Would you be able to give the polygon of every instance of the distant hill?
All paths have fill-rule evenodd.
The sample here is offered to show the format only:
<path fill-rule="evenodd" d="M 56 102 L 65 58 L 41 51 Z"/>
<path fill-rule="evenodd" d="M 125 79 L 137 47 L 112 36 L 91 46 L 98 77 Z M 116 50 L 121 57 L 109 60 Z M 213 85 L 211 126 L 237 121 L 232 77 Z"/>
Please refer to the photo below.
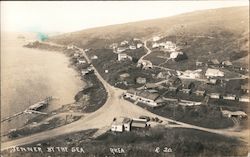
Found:
<path fill-rule="evenodd" d="M 249 16 L 249 9 L 246 5 L 246 7 L 236 7 L 217 9 L 208 10 L 192 12 L 170 17 L 144 21 L 135 22 L 108 26 L 89 29 L 71 33 L 69 33 L 54 37 L 52 40 L 62 44 L 77 43 L 83 45 L 83 46 L 97 39 L 102 40 L 108 39 L 113 40 L 117 40 L 123 38 L 127 38 L 136 37 L 143 38 L 150 37 L 155 34 L 164 33 L 172 34 L 175 33 L 180 33 L 179 31 L 183 31 L 190 33 L 199 34 L 209 34 L 219 28 L 238 34 L 246 33 L 250 31 L 248 30 Z"/>

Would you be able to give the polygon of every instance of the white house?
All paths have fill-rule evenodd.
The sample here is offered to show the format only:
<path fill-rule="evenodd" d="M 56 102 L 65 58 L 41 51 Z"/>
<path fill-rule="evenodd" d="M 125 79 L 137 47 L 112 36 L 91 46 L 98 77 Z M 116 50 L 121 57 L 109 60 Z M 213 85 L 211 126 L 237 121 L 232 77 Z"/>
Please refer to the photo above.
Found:
<path fill-rule="evenodd" d="M 239 99 L 240 102 L 250 102 L 250 100 L 249 96 L 241 96 Z"/>
<path fill-rule="evenodd" d="M 180 78 L 192 78 L 193 79 L 202 77 L 201 76 L 201 74 L 200 74 L 202 71 L 202 69 L 198 69 L 193 71 L 191 70 L 187 70 L 183 72 L 177 71 L 177 76 L 178 74 Z"/>
<path fill-rule="evenodd" d="M 218 93 L 211 93 L 210 96 L 210 98 L 219 99 L 220 98 L 220 94 Z"/>
<path fill-rule="evenodd" d="M 92 56 L 91 57 L 92 60 L 98 59 L 98 56 L 94 55 Z"/>
<path fill-rule="evenodd" d="M 120 45 L 123 46 L 127 45 L 129 42 L 125 40 L 121 42 Z"/>
<path fill-rule="evenodd" d="M 223 99 L 226 100 L 235 100 L 236 99 L 236 95 L 230 95 L 232 94 L 223 96 Z"/>
<path fill-rule="evenodd" d="M 161 38 L 158 36 L 154 36 L 152 40 L 155 42 L 160 40 Z"/>
<path fill-rule="evenodd" d="M 118 47 L 117 49 L 117 53 L 120 53 L 128 49 L 125 47 Z"/>
<path fill-rule="evenodd" d="M 131 119 L 124 117 L 118 117 L 117 119 L 116 117 L 111 126 L 111 131 L 116 132 L 130 131 L 131 129 Z"/>
<path fill-rule="evenodd" d="M 137 65 L 137 67 L 142 67 L 142 69 L 148 69 L 153 68 L 153 66 L 152 62 L 151 62 L 147 60 L 140 60 Z"/>
<path fill-rule="evenodd" d="M 129 49 L 134 50 L 136 49 L 136 46 L 132 45 L 131 46 L 130 44 Z"/>
<path fill-rule="evenodd" d="M 128 99 L 136 100 L 141 103 L 148 105 L 152 107 L 156 107 L 160 105 L 156 102 L 159 97 L 159 94 L 155 93 L 152 93 L 145 91 L 128 90 L 125 94 L 125 98 L 130 98 Z"/>
<path fill-rule="evenodd" d="M 214 77 L 223 77 L 224 76 L 224 72 L 221 71 L 217 69 L 208 68 L 205 74 L 205 75 L 207 78 Z"/>
<path fill-rule="evenodd" d="M 83 59 L 79 59 L 78 62 L 78 64 L 85 64 L 87 62 Z"/>
<path fill-rule="evenodd" d="M 235 111 L 223 110 L 221 111 L 223 115 L 224 116 L 229 118 L 232 117 L 238 117 L 243 118 L 247 117 L 247 114 L 245 112 L 241 111 Z"/>
<path fill-rule="evenodd" d="M 143 44 L 142 43 L 138 43 L 137 46 L 137 48 L 139 48 L 143 47 Z"/>
<path fill-rule="evenodd" d="M 177 58 L 178 56 L 184 54 L 181 52 L 173 52 L 170 54 L 170 58 L 173 59 Z"/>
<path fill-rule="evenodd" d="M 118 54 L 118 61 L 126 60 L 127 59 L 132 60 L 132 57 L 124 53 L 120 53 L 122 54 Z"/>

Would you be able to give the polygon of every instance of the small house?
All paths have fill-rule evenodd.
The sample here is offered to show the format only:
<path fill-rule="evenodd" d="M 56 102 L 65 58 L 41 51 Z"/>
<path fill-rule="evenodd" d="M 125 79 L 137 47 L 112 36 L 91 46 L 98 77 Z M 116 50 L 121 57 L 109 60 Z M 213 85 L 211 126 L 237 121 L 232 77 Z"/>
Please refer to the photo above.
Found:
<path fill-rule="evenodd" d="M 118 47 L 116 52 L 119 53 L 126 51 L 128 49 L 125 47 Z"/>
<path fill-rule="evenodd" d="M 118 53 L 118 61 L 126 60 L 127 59 L 132 60 L 132 57 L 124 53 L 120 53 L 119 55 Z"/>
<path fill-rule="evenodd" d="M 203 66 L 205 64 L 203 62 L 197 61 L 196 62 L 196 66 Z"/>
<path fill-rule="evenodd" d="M 191 92 L 191 89 L 183 88 L 185 89 L 181 89 L 182 92 L 186 94 L 191 94 L 192 90 Z"/>
<path fill-rule="evenodd" d="M 78 62 L 78 64 L 85 64 L 87 62 L 83 59 L 79 59 Z"/>
<path fill-rule="evenodd" d="M 161 38 L 158 36 L 154 36 L 152 40 L 155 42 L 160 40 Z"/>
<path fill-rule="evenodd" d="M 241 96 L 240 98 L 239 96 L 239 101 L 242 102 L 250 102 L 250 100 L 249 96 Z"/>
<path fill-rule="evenodd" d="M 208 68 L 205 74 L 205 75 L 207 78 L 214 77 L 223 77 L 224 76 L 224 72 L 221 71 L 217 69 Z"/>
<path fill-rule="evenodd" d="M 174 60 L 174 61 L 178 61 L 177 62 L 182 60 L 187 59 L 187 57 L 186 53 L 184 53 L 179 51 L 175 51 L 170 54 L 170 58 Z"/>
<path fill-rule="evenodd" d="M 143 44 L 142 43 L 138 43 L 137 46 L 137 48 L 139 48 L 143 47 Z"/>
<path fill-rule="evenodd" d="M 128 45 L 129 42 L 125 40 L 121 42 L 120 45 L 123 46 Z"/>
<path fill-rule="evenodd" d="M 128 73 L 124 73 L 120 75 L 120 79 L 123 80 L 124 80 L 130 76 L 130 74 Z"/>
<path fill-rule="evenodd" d="M 98 59 L 98 56 L 94 55 L 92 56 L 91 57 L 92 60 Z"/>
<path fill-rule="evenodd" d="M 210 98 L 216 99 L 220 99 L 220 94 L 218 93 L 211 93 L 209 94 Z"/>
<path fill-rule="evenodd" d="M 213 59 L 209 61 L 210 64 L 215 65 L 219 65 L 220 63 L 217 59 Z"/>
<path fill-rule="evenodd" d="M 206 95 L 206 91 L 204 90 L 198 90 L 194 92 L 197 96 L 205 96 Z"/>
<path fill-rule="evenodd" d="M 247 117 L 247 114 L 245 112 L 241 111 L 235 111 L 223 110 L 221 111 L 223 116 L 230 118 L 232 117 L 245 118 Z"/>
<path fill-rule="evenodd" d="M 249 93 L 249 89 L 248 84 L 243 84 L 245 85 L 241 85 L 241 89 L 242 93 L 247 93 L 248 94 Z"/>
<path fill-rule="evenodd" d="M 142 67 L 142 69 L 149 69 L 153 68 L 153 66 L 152 62 L 151 62 L 147 60 L 141 60 L 137 63 L 137 67 Z"/>
<path fill-rule="evenodd" d="M 136 83 L 139 84 L 145 84 L 146 82 L 146 78 L 141 77 L 137 77 L 139 78 L 136 78 Z"/>
<path fill-rule="evenodd" d="M 132 45 L 130 45 L 129 48 L 131 50 L 135 50 L 136 48 L 136 46 Z"/>
<path fill-rule="evenodd" d="M 207 84 L 216 85 L 218 82 L 218 80 L 213 78 L 209 78 Z"/>
<path fill-rule="evenodd" d="M 132 120 L 131 127 L 138 128 L 143 128 L 147 127 L 147 120 L 145 119 L 141 119 L 133 118 Z"/>
<path fill-rule="evenodd" d="M 236 95 L 229 94 L 222 97 L 224 98 L 222 99 L 227 100 L 236 100 Z"/>
<path fill-rule="evenodd" d="M 221 64 L 225 66 L 232 66 L 233 65 L 232 62 L 231 62 L 227 60 L 225 62 L 224 60 Z"/>
<path fill-rule="evenodd" d="M 111 131 L 116 132 L 130 131 L 131 129 L 131 119 L 124 117 L 118 117 L 120 118 L 115 118 L 111 126 Z"/>
<path fill-rule="evenodd" d="M 145 89 L 154 89 L 158 87 L 159 86 L 154 83 L 146 83 L 144 86 Z"/>

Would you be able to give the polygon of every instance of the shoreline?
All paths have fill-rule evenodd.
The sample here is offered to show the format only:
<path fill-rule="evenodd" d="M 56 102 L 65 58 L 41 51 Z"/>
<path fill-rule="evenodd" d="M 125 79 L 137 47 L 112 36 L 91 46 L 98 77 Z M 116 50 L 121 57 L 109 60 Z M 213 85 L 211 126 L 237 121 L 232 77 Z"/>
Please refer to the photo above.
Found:
<path fill-rule="evenodd" d="M 50 45 L 47 43 L 35 42 L 36 44 L 32 46 L 23 45 L 24 47 L 37 49 L 57 52 L 62 53 L 69 59 L 69 68 L 73 68 L 77 73 L 80 77 L 81 81 L 84 82 L 80 90 L 74 95 L 74 103 L 64 104 L 56 110 L 48 111 L 48 115 L 37 115 L 29 120 L 21 127 L 11 131 L 3 136 L 1 142 L 4 142 L 19 138 L 24 137 L 31 134 L 41 132 L 47 130 L 53 129 L 61 126 L 69 124 L 78 120 L 82 118 L 86 114 L 93 112 L 97 110 L 105 104 L 107 97 L 107 92 L 102 83 L 98 79 L 94 73 L 89 74 L 84 76 L 81 75 L 81 71 L 89 66 L 88 64 L 81 66 L 77 66 L 76 62 L 74 62 L 73 55 L 75 52 L 75 50 L 68 50 L 66 46 L 65 47 L 54 45 Z M 99 95 L 101 96 L 95 99 L 95 95 Z"/>

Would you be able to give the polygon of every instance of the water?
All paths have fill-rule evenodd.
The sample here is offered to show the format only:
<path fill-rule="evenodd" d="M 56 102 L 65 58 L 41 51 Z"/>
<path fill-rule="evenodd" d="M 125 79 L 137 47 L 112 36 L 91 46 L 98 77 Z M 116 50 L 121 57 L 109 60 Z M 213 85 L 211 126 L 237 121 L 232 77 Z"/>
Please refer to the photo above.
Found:
<path fill-rule="evenodd" d="M 84 85 L 77 73 L 73 69 L 68 67 L 69 61 L 67 57 L 61 53 L 21 47 L 24 43 L 24 39 L 18 39 L 16 34 L 3 34 L 1 40 L 1 120 L 3 118 L 25 110 L 29 106 L 43 99 L 48 96 L 52 96 L 60 99 L 52 102 L 46 111 L 51 111 L 58 108 L 62 105 L 74 102 L 74 96 L 82 87 Z M 23 115 L 14 119 L 10 122 L 1 123 L 1 134 L 11 129 L 22 126 L 31 115 Z"/>

